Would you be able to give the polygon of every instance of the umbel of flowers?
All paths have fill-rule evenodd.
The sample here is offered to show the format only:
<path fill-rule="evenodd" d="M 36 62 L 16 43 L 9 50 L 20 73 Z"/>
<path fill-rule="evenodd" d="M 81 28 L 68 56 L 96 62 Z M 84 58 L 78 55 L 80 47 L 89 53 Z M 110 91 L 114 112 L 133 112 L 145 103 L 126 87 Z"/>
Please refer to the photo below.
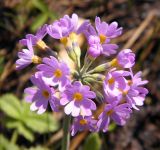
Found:
<path fill-rule="evenodd" d="M 31 111 L 37 111 L 38 115 L 45 112 L 49 104 L 53 111 L 64 111 L 65 114 L 73 117 L 70 128 L 72 137 L 79 131 L 88 130 L 92 132 L 96 132 L 100 131 L 107 132 L 110 122 L 112 121 L 121 126 L 125 125 L 131 114 L 134 109 L 139 110 L 139 106 L 144 104 L 145 97 L 149 90 L 143 87 L 148 81 L 141 79 L 142 72 L 134 73 L 131 71 L 135 63 L 135 54 L 129 49 L 123 49 L 117 54 L 119 45 L 111 43 L 112 39 L 116 38 L 122 34 L 122 27 L 118 27 L 118 22 L 112 22 L 109 24 L 103 21 L 98 17 L 95 18 L 95 23 L 93 26 L 89 20 L 85 20 L 80 26 L 78 23 L 78 16 L 74 14 L 70 17 L 67 15 L 49 25 L 45 25 L 40 28 L 35 35 L 27 34 L 25 38 L 19 42 L 27 48 L 18 53 L 19 58 L 16 62 L 16 67 L 18 70 L 24 68 L 32 63 L 36 65 L 37 72 L 31 76 L 31 81 L 34 86 L 26 88 L 24 91 L 26 96 L 25 98 L 27 102 L 31 103 L 30 107 Z M 58 54 L 49 48 L 43 39 L 47 34 L 54 40 L 58 40 L 65 48 L 69 57 L 75 64 L 75 70 L 71 69 L 65 62 L 59 58 Z M 81 34 L 85 35 L 88 47 L 87 49 L 85 58 L 81 60 L 81 49 L 78 43 L 78 36 Z M 92 64 L 96 59 L 102 55 L 106 57 L 106 62 L 97 66 L 94 68 L 90 69 Z M 45 51 L 47 56 L 43 58 L 36 55 L 34 48 Z M 101 104 L 103 107 L 99 116 L 95 116 L 95 112 Z M 95 90 L 94 86 L 98 86 L 97 85 L 101 87 L 102 91 Z M 110 60 L 109 56 L 116 54 L 114 59 Z"/>

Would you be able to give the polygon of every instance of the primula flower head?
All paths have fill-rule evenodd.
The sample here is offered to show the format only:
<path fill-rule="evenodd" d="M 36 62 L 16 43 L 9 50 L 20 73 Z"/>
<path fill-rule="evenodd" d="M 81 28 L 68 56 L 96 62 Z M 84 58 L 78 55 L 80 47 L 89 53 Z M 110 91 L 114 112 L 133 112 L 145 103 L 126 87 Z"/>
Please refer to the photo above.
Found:
<path fill-rule="evenodd" d="M 33 84 L 33 87 L 29 87 L 25 89 L 25 98 L 26 102 L 31 103 L 30 109 L 40 114 L 44 113 L 47 110 L 48 102 L 51 107 L 52 111 L 56 111 L 63 110 L 66 116 L 65 121 L 72 116 L 73 118 L 72 126 L 67 125 L 65 127 L 71 130 L 71 135 L 74 136 L 79 131 L 88 130 L 92 132 L 97 132 L 102 130 L 103 132 L 107 132 L 111 121 L 121 126 L 125 125 L 131 114 L 134 109 L 139 110 L 138 107 L 143 105 L 148 91 L 144 86 L 149 81 L 145 80 L 142 80 L 141 71 L 135 74 L 131 71 L 135 63 L 135 54 L 129 49 L 125 49 L 121 51 L 110 61 L 109 56 L 116 53 L 118 48 L 117 44 L 111 40 L 122 34 L 122 27 L 118 27 L 118 23 L 116 21 L 109 23 L 103 21 L 98 17 L 95 18 L 95 25 L 92 25 L 89 20 L 84 20 L 83 24 L 79 24 L 79 17 L 73 13 L 71 17 L 67 15 L 55 21 L 51 24 L 42 26 L 35 35 L 29 34 L 26 35 L 25 39 L 20 40 L 21 44 L 28 47 L 28 49 L 22 49 L 22 52 L 18 52 L 19 59 L 16 62 L 16 69 L 22 69 L 32 63 L 36 66 L 37 71 L 32 75 L 31 80 Z M 43 39 L 47 34 L 52 38 L 61 42 L 66 50 L 68 57 L 74 62 L 74 67 L 71 68 L 44 42 Z M 81 49 L 78 40 L 78 35 L 83 33 L 86 37 L 87 50 L 84 60 L 81 56 Z M 102 54 L 106 58 L 101 65 L 94 63 L 95 59 L 100 57 Z M 47 54 L 40 57 L 35 55 L 34 51 L 35 45 L 37 50 L 45 50 L 43 54 Z M 101 109 L 97 109 L 99 106 L 104 109 L 99 113 Z"/>
<path fill-rule="evenodd" d="M 62 105 L 66 105 L 64 109 L 65 113 L 68 115 L 70 114 L 75 117 L 80 115 L 84 116 L 88 116 L 92 115 L 92 111 L 90 110 L 96 110 L 96 104 L 90 99 L 94 99 L 96 96 L 94 92 L 92 91 L 90 91 L 90 87 L 82 84 L 79 82 L 77 81 L 70 85 L 67 85 L 62 97 L 60 101 L 60 102 Z"/>

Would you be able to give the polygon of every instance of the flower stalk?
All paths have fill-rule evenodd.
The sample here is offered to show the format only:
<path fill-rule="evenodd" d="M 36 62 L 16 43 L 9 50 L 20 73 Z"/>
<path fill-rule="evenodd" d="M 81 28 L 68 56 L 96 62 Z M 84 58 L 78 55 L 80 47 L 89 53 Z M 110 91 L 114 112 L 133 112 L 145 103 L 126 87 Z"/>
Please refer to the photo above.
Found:
<path fill-rule="evenodd" d="M 69 127 L 70 129 L 71 116 L 66 115 L 64 119 L 63 126 L 63 131 L 64 135 L 63 133 L 62 145 L 62 149 L 60 150 L 69 150 L 70 140 L 70 132 Z"/>

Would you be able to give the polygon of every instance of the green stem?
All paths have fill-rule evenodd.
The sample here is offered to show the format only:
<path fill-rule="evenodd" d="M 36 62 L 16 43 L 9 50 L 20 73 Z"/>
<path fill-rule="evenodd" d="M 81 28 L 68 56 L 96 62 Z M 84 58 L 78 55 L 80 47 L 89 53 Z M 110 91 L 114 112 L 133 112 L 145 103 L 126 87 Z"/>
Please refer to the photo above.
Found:
<path fill-rule="evenodd" d="M 85 57 L 83 69 L 82 67 L 81 71 L 81 75 L 82 75 L 87 71 L 94 61 L 96 59 L 92 58 L 94 59 L 90 59 L 87 55 Z"/>
<path fill-rule="evenodd" d="M 11 143 L 14 143 L 15 144 L 17 140 L 18 136 L 18 132 L 19 131 L 15 130 L 14 131 L 11 138 Z"/>
<path fill-rule="evenodd" d="M 70 138 L 70 129 L 69 131 L 70 126 L 71 116 L 67 116 L 67 114 L 64 119 L 63 128 L 63 133 L 64 131 L 62 142 L 62 149 L 60 150 L 69 150 Z"/>

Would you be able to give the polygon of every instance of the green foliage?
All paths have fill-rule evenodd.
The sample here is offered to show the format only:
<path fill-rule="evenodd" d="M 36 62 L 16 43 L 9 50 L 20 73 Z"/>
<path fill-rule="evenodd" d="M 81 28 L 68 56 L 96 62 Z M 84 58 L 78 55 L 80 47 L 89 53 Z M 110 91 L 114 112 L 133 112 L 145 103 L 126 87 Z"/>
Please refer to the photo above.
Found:
<path fill-rule="evenodd" d="M 11 142 L 7 139 L 1 134 L 0 135 L 0 150 L 50 150 L 47 148 L 43 147 L 39 145 L 35 147 L 27 148 L 23 147 L 19 147 L 19 146 Z"/>
<path fill-rule="evenodd" d="M 101 145 L 101 141 L 99 136 L 98 133 L 91 133 L 87 138 L 85 143 L 84 146 L 83 150 L 100 150 Z"/>
<path fill-rule="evenodd" d="M 36 31 L 36 29 L 43 25 L 44 23 L 45 25 L 45 21 L 46 23 L 48 19 L 48 15 L 44 13 L 42 13 L 36 17 L 33 22 L 31 26 L 31 29 L 32 31 Z"/>
<path fill-rule="evenodd" d="M 4 57 L 0 57 L 0 74 L 2 74 L 4 67 Z"/>
<path fill-rule="evenodd" d="M 20 148 L 16 145 L 8 141 L 8 139 L 6 139 L 1 133 L 0 136 L 0 150 L 20 150 Z"/>
<path fill-rule="evenodd" d="M 48 19 L 52 19 L 53 20 L 57 18 L 57 14 L 54 12 L 50 10 L 49 11 L 48 5 L 43 1 L 45 0 L 32 0 L 32 4 L 34 8 L 37 8 L 40 12 L 41 13 L 37 16 L 36 17 L 34 20 L 34 21 L 31 26 L 31 30 L 34 31 L 38 30 L 36 29 L 38 28 L 47 22 Z"/>
<path fill-rule="evenodd" d="M 58 123 L 53 116 L 49 113 L 47 113 L 47 112 L 42 115 L 38 115 L 35 113 L 30 111 L 29 104 L 23 101 L 21 103 L 15 96 L 11 94 L 5 94 L 7 95 L 3 95 L 0 99 L 0 110 L 2 110 L 7 116 L 5 120 L 5 123 L 6 127 L 10 129 L 14 129 L 18 131 L 18 135 L 19 134 L 23 136 L 30 141 L 32 141 L 34 140 L 34 136 L 33 132 L 41 133 L 41 134 L 55 131 L 57 130 L 59 126 Z"/>
<path fill-rule="evenodd" d="M 24 147 L 24 150 L 50 150 L 47 148 L 43 147 L 39 145 L 39 146 L 28 148 L 30 149 L 25 149 Z"/>
<path fill-rule="evenodd" d="M 116 124 L 115 123 L 111 123 L 109 126 L 109 129 L 107 129 L 111 132 L 113 132 L 116 128 Z"/>

